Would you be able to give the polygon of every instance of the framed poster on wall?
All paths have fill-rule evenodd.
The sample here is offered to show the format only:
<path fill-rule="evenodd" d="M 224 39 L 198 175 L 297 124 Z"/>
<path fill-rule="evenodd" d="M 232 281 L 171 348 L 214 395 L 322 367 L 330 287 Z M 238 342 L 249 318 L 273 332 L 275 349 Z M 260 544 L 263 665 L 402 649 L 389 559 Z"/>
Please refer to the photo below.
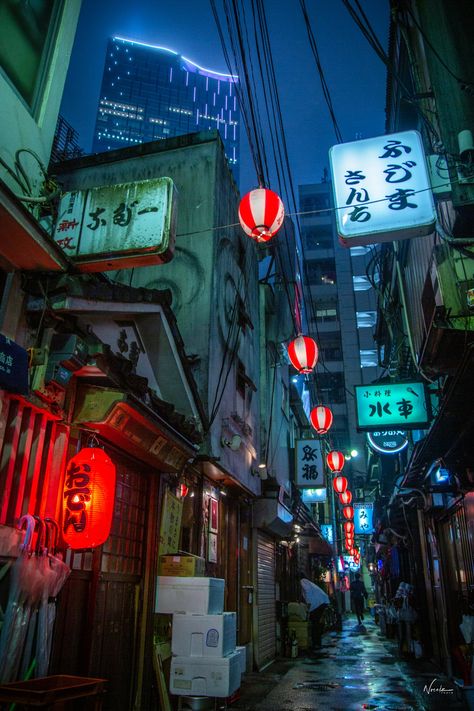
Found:
<path fill-rule="evenodd" d="M 211 497 L 209 501 L 209 532 L 216 534 L 218 533 L 218 500 Z"/>
<path fill-rule="evenodd" d="M 217 534 L 209 533 L 208 550 L 208 561 L 213 563 L 217 563 L 217 545 L 218 539 Z"/>

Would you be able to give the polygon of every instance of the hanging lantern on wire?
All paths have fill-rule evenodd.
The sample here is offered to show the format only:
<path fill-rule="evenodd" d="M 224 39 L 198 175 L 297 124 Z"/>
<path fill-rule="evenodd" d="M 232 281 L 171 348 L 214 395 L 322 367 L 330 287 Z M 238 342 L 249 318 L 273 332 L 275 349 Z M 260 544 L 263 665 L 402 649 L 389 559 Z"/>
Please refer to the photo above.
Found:
<path fill-rule="evenodd" d="M 346 521 L 345 523 L 344 521 L 343 527 L 346 534 L 352 534 L 353 536 L 354 528 L 354 523 L 350 521 Z"/>
<path fill-rule="evenodd" d="M 292 364 L 300 374 L 306 374 L 311 372 L 314 368 L 318 359 L 318 348 L 316 343 L 311 337 L 299 335 L 288 345 L 288 355 Z"/>
<path fill-rule="evenodd" d="M 333 480 L 333 487 L 336 493 L 341 494 L 347 489 L 348 483 L 347 477 L 339 476 Z"/>
<path fill-rule="evenodd" d="M 349 554 L 352 556 L 354 556 L 356 552 L 356 549 L 355 548 L 351 548 L 349 551 Z"/>
<path fill-rule="evenodd" d="M 310 416 L 310 420 L 313 427 L 319 435 L 323 435 L 327 433 L 331 426 L 333 422 L 333 416 L 331 411 L 328 407 L 322 406 L 317 406 L 311 411 Z"/>
<path fill-rule="evenodd" d="M 354 511 L 353 507 L 348 505 L 349 506 L 345 506 L 342 511 L 345 518 L 348 519 L 353 519 L 354 515 Z"/>
<path fill-rule="evenodd" d="M 87 447 L 80 450 L 67 464 L 63 493 L 63 507 L 62 536 L 67 546 L 74 550 L 81 549 L 94 548 L 104 543 L 109 536 L 113 517 L 115 498 L 116 467 L 102 448 L 98 447 Z"/>
<path fill-rule="evenodd" d="M 333 450 L 328 454 L 326 458 L 327 464 L 330 470 L 335 473 L 342 471 L 344 464 L 345 460 L 344 456 L 341 452 Z"/>
<path fill-rule="evenodd" d="M 247 193 L 242 199 L 239 206 L 239 220 L 243 230 L 250 237 L 258 242 L 266 242 L 270 240 L 280 228 L 283 222 L 284 216 L 284 206 L 279 196 L 274 192 L 268 189 L 262 188 L 258 188 Z"/>
<path fill-rule="evenodd" d="M 347 505 L 351 504 L 352 500 L 352 495 L 351 491 L 347 489 L 347 490 L 340 494 L 339 497 L 340 501 L 343 505 Z"/>

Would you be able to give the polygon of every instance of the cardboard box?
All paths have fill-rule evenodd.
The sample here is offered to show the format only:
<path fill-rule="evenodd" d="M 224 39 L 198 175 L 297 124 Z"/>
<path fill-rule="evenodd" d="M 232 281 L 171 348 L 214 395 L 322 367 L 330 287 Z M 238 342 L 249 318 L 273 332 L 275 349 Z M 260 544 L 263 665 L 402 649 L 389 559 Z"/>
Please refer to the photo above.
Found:
<path fill-rule="evenodd" d="M 204 615 L 213 614 L 221 615 L 223 612 L 225 580 L 216 578 L 190 577 L 158 576 L 157 580 L 155 604 L 155 613 L 169 614 L 174 613 L 195 613 Z"/>
<path fill-rule="evenodd" d="M 172 653 L 177 656 L 188 656 L 223 657 L 235 651 L 236 642 L 236 612 L 225 612 L 220 615 L 178 614 L 173 615 L 172 644 Z"/>
<path fill-rule="evenodd" d="M 160 556 L 158 572 L 160 576 L 193 577 L 203 576 L 205 573 L 205 562 L 204 558 L 196 556 L 190 554 L 186 555 L 174 555 L 169 554 Z"/>
<path fill-rule="evenodd" d="M 173 657 L 171 662 L 170 681 L 170 692 L 177 695 L 194 696 L 227 697 L 234 693 L 240 686 L 241 677 L 240 666 L 240 656 L 237 651 L 226 657 L 210 659 L 206 657 Z"/>

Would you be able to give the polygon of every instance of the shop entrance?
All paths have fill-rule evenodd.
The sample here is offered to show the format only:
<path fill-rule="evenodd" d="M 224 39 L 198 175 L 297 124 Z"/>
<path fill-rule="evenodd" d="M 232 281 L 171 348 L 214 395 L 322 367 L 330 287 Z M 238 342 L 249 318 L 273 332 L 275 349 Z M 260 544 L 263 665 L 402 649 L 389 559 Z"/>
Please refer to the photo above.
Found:
<path fill-rule="evenodd" d="M 53 663 L 54 673 L 81 674 L 108 679 L 108 693 L 105 698 L 104 709 L 125 710 L 131 708 L 135 690 L 132 683 L 137 676 L 137 657 L 143 595 L 143 582 L 146 547 L 150 477 L 132 461 L 105 445 L 107 452 L 111 454 L 117 470 L 115 509 L 111 535 L 103 546 L 93 551 L 70 553 L 71 577 L 62 594 L 56 629 Z"/>

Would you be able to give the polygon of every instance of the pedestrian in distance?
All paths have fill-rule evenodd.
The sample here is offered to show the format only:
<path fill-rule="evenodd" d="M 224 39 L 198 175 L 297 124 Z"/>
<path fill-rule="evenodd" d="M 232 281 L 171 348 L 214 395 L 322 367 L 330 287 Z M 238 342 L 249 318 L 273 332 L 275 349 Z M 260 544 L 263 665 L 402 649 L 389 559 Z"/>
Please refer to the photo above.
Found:
<path fill-rule="evenodd" d="M 364 584 L 359 573 L 355 573 L 355 578 L 350 585 L 351 600 L 353 603 L 359 625 L 361 625 L 364 618 L 364 598 L 367 599 L 368 595 Z"/>
<path fill-rule="evenodd" d="M 321 588 L 307 578 L 304 573 L 299 573 L 302 598 L 308 606 L 311 636 L 311 651 L 316 651 L 321 644 L 322 628 L 322 618 L 325 610 L 329 603 L 329 597 Z"/>

